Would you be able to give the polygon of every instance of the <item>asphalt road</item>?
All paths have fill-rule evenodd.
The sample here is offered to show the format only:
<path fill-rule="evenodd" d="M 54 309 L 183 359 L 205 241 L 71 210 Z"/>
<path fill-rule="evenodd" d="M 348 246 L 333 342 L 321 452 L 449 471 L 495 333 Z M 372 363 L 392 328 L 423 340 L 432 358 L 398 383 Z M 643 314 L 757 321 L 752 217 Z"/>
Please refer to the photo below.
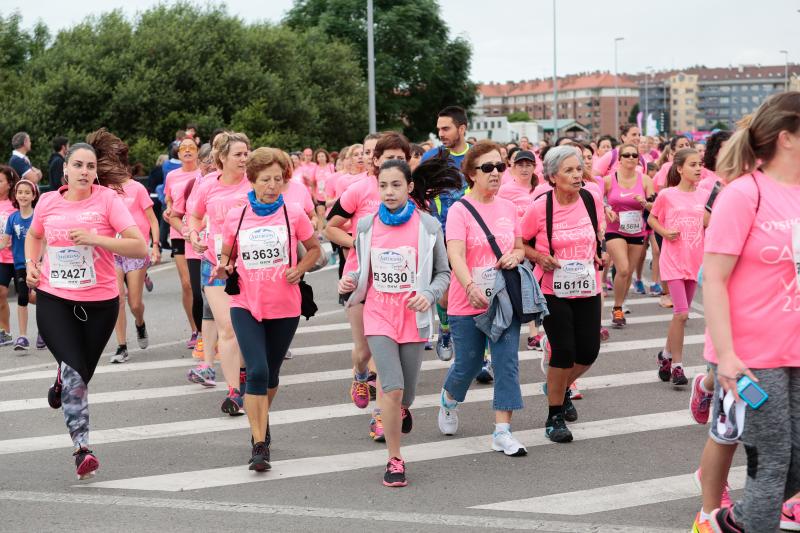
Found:
<path fill-rule="evenodd" d="M 438 396 L 447 367 L 428 352 L 413 411 L 414 431 L 404 439 L 409 486 L 392 490 L 381 485 L 386 456 L 384 446 L 371 441 L 368 434 L 369 411 L 358 411 L 349 400 L 349 328 L 335 297 L 335 269 L 309 275 L 321 311 L 318 317 L 302 322 L 292 347 L 295 357 L 283 365 L 282 386 L 272 413 L 272 471 L 259 476 L 248 471 L 249 439 L 246 417 L 231 418 L 219 412 L 225 386 L 210 390 L 188 383 L 184 375 L 193 362 L 184 344 L 190 332 L 180 306 L 177 276 L 171 264 L 154 268 L 155 291 L 144 296 L 151 346 L 146 350 L 132 349 L 129 363 L 109 366 L 107 355 L 116 348 L 113 339 L 90 386 L 93 448 L 102 464 L 97 476 L 89 481 L 76 481 L 70 443 L 61 412 L 47 408 L 46 394 L 55 374 L 55 364 L 47 350 L 19 356 L 9 348 L 0 348 L 0 531 L 243 531 L 260 526 L 270 531 L 413 531 L 528 530 L 554 532 L 630 532 L 687 531 L 701 502 L 692 481 L 707 431 L 693 423 L 688 412 L 689 389 L 676 390 L 656 377 L 655 355 L 665 336 L 671 310 L 660 309 L 655 298 L 635 297 L 630 301 L 629 327 L 613 332 L 592 371 L 580 382 L 585 399 L 575 402 L 581 418 L 571 425 L 576 441 L 556 446 L 542 436 L 547 404 L 541 393 L 540 352 L 521 352 L 520 374 L 527 407 L 514 417 L 513 431 L 528 447 L 528 457 L 512 458 L 490 451 L 492 426 L 491 386 L 475 385 L 460 408 L 461 428 L 455 437 L 440 436 L 436 423 Z M 697 303 L 687 331 L 686 363 L 691 377 L 702 364 L 702 302 Z M 128 344 L 136 345 L 131 319 Z"/>

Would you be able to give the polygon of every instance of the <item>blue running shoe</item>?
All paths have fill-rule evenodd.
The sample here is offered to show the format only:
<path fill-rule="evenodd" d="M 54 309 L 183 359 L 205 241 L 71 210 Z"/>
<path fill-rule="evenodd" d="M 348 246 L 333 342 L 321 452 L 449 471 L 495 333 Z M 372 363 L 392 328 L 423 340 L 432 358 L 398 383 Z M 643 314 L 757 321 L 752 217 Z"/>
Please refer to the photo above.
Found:
<path fill-rule="evenodd" d="M 440 325 L 438 340 L 436 346 L 436 353 L 438 358 L 443 361 L 448 361 L 452 359 L 453 355 L 453 348 L 450 330 L 444 332 Z"/>
<path fill-rule="evenodd" d="M 634 283 L 634 289 L 636 293 L 642 295 L 646 294 L 645 287 L 642 281 L 637 279 Z"/>

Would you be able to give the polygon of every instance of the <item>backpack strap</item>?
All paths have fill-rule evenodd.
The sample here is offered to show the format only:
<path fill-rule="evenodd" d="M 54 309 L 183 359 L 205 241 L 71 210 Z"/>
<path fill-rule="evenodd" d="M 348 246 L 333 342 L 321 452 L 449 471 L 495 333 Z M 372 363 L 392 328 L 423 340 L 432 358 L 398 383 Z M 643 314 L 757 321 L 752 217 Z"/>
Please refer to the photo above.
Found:
<path fill-rule="evenodd" d="M 548 242 L 549 252 L 552 257 L 555 257 L 555 252 L 552 245 L 553 221 L 553 190 L 546 192 L 546 206 L 546 230 Z"/>
<path fill-rule="evenodd" d="M 482 229 L 492 249 L 498 260 L 502 257 L 502 253 L 496 242 L 495 236 L 491 232 L 475 208 L 467 201 L 463 197 L 457 201 L 464 205 Z"/>

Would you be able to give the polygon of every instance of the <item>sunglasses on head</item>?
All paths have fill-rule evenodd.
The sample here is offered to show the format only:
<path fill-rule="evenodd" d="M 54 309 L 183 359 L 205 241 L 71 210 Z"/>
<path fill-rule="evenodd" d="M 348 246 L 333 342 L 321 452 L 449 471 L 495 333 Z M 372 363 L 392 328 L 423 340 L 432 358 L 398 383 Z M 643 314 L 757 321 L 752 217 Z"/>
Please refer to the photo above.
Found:
<path fill-rule="evenodd" d="M 506 170 L 507 166 L 505 163 L 499 162 L 495 163 L 491 163 L 487 162 L 479 166 L 473 167 L 477 170 L 478 169 L 487 174 L 492 172 L 496 168 L 498 172 L 502 173 Z"/>
<path fill-rule="evenodd" d="M 620 154 L 621 159 L 622 158 L 630 158 L 628 159 L 638 158 L 638 153 L 634 153 L 628 152 L 630 153 L 626 153 Z"/>

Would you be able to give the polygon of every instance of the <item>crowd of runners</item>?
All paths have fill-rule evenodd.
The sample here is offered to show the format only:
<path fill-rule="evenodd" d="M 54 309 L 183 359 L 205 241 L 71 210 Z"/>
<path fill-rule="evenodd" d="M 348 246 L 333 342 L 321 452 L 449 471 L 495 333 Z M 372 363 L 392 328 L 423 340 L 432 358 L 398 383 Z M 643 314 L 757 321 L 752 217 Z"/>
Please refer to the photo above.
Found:
<path fill-rule="evenodd" d="M 652 296 L 673 312 L 664 346 L 652 355 L 653 373 L 680 391 L 696 423 L 710 427 L 695 476 L 703 491 L 692 532 L 800 531 L 800 214 L 800 93 L 788 92 L 769 98 L 733 132 L 715 131 L 706 139 L 648 137 L 635 124 L 593 141 L 564 138 L 533 144 L 526 138 L 504 145 L 468 137 L 466 112 L 452 105 L 435 116 L 439 143 L 413 144 L 398 131 L 375 133 L 337 151 L 252 146 L 245 133 L 218 129 L 202 144 L 194 127 L 181 132 L 147 182 L 133 179 L 126 142 L 103 128 L 72 144 L 60 136 L 54 142 L 47 187 L 27 156 L 32 140 L 24 131 L 14 136 L 11 160 L 0 168 L 0 342 L 23 354 L 30 350 L 29 331 L 38 330 L 35 349 L 49 349 L 59 365 L 47 402 L 62 411 L 72 440 L 78 478 L 94 476 L 100 463 L 90 448 L 88 386 L 113 331 L 118 345 L 109 363 L 129 361 L 126 317 L 130 309 L 140 349 L 149 346 L 143 292 L 154 288 L 146 270 L 169 250 L 181 288 L 181 302 L 191 336 L 185 344 L 197 361 L 185 377 L 199 387 L 219 387 L 222 413 L 248 416 L 251 432 L 249 469 L 260 473 L 271 469 L 269 413 L 300 317 L 312 317 L 317 309 L 306 273 L 338 263 L 338 297 L 351 327 L 353 379 L 348 393 L 356 407 L 366 410 L 364 432 L 388 449 L 383 485 L 400 488 L 408 483 L 401 440 L 413 429 L 412 405 L 425 351 L 451 364 L 441 387 L 438 427 L 443 435 L 459 434 L 459 408 L 474 381 L 493 384 L 494 421 L 489 447 L 513 458 L 528 454 L 512 430 L 513 415 L 524 408 L 519 369 L 519 349 L 541 350 L 547 411 L 541 413 L 545 436 L 558 444 L 574 440 L 569 424 L 579 419 L 580 382 L 615 329 L 625 328 L 629 292 Z M 706 318 L 705 373 L 688 376 L 684 366 L 684 333 L 698 286 L 702 285 Z M 726 479 L 739 442 L 747 454 L 747 481 L 742 500 L 731 503 Z M 9 320 L 8 287 L 15 281 L 19 329 L 13 337 Z M 610 316 L 603 317 L 603 298 L 613 299 Z M 35 320 L 29 320 L 28 304 L 36 304 Z"/>

